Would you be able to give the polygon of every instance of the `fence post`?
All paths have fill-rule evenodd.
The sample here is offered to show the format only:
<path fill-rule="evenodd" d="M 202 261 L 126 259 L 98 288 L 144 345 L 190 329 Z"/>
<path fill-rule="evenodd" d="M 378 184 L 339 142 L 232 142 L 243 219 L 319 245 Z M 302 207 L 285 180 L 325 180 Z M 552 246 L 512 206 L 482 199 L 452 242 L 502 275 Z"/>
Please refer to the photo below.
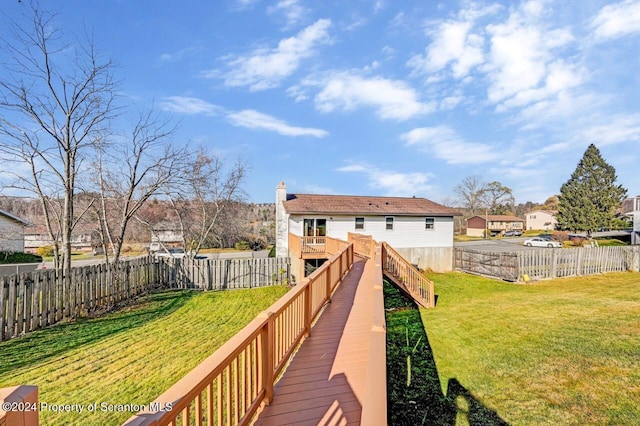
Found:
<path fill-rule="evenodd" d="M 578 251 L 577 266 L 576 271 L 576 275 L 578 276 L 582 276 L 582 266 L 583 260 L 584 248 L 579 248 Z"/>

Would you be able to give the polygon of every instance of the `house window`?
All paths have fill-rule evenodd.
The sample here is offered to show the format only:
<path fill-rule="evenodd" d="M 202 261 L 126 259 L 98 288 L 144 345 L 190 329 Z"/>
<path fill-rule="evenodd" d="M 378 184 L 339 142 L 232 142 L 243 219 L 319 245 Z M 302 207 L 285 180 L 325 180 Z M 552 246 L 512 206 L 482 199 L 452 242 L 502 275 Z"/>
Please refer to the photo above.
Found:
<path fill-rule="evenodd" d="M 425 229 L 430 230 L 430 229 L 434 229 L 435 219 L 432 217 L 429 217 L 425 218 Z"/>
<path fill-rule="evenodd" d="M 365 218 L 363 217 L 356 217 L 355 220 L 355 229 L 358 230 L 364 230 L 364 226 Z"/>
<path fill-rule="evenodd" d="M 394 218 L 392 217 L 386 217 L 386 230 L 393 230 L 394 220 Z"/>

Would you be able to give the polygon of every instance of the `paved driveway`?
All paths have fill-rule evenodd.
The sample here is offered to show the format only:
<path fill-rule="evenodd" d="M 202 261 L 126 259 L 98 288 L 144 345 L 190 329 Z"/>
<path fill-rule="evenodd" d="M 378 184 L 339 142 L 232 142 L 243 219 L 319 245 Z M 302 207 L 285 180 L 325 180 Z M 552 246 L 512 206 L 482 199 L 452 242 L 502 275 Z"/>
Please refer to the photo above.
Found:
<path fill-rule="evenodd" d="M 454 242 L 454 247 L 459 248 L 464 248 L 472 250 L 496 252 L 511 252 L 521 250 L 530 250 L 535 248 L 526 247 L 521 244 L 528 238 L 520 237 L 514 237 L 512 238 L 492 239 L 461 242 Z"/>

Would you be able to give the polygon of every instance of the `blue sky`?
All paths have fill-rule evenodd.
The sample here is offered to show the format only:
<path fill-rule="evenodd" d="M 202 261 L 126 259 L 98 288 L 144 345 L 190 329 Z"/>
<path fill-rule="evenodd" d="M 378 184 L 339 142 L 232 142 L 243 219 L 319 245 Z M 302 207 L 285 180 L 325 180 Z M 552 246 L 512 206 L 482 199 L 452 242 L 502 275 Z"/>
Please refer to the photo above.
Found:
<path fill-rule="evenodd" d="M 216 0 L 180 2 L 165 0 L 49 0 L 41 3 L 58 10 L 56 21 L 68 37 L 91 27 L 100 50 L 117 62 L 123 93 L 140 108 L 151 105 L 181 123 L 175 139 L 206 149 L 231 161 L 241 157 L 251 165 L 245 187 L 251 202 L 273 202 L 275 186 L 283 179 L 291 192 L 408 196 L 421 196 L 440 202 L 454 199 L 454 187 L 466 176 L 477 175 L 488 181 L 497 180 L 513 189 L 517 202 L 541 202 L 555 193 L 569 177 L 589 143 L 594 143 L 618 173 L 618 181 L 633 195 L 640 193 L 640 1 L 542 0 L 503 2 L 490 1 L 286 0 Z M 11 17 L 23 6 L 16 1 L 1 0 L 2 12 Z"/>

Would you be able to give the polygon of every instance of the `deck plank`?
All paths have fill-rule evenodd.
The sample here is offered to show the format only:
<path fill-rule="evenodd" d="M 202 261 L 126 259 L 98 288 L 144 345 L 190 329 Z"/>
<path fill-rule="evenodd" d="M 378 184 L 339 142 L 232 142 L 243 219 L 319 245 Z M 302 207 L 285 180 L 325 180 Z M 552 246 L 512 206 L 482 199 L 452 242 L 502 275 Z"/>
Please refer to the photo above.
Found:
<path fill-rule="evenodd" d="M 310 335 L 303 343 L 274 389 L 274 401 L 264 409 L 254 423 L 261 426 L 294 424 L 323 425 L 359 425 L 365 392 L 365 383 L 367 372 L 372 321 L 372 307 L 374 279 L 374 261 L 357 260 L 334 294 L 332 299 L 313 328 Z"/>

